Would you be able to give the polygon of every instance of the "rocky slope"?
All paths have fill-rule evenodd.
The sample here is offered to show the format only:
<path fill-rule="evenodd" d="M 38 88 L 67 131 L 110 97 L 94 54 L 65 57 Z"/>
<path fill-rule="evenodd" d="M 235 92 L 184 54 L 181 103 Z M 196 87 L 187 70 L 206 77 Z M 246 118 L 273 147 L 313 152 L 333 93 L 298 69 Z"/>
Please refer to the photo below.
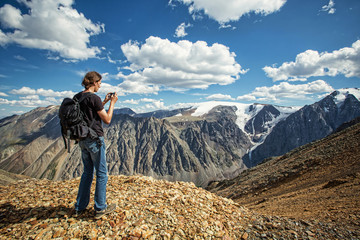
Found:
<path fill-rule="evenodd" d="M 314 219 L 327 222 L 333 222 L 344 226 L 350 231 L 356 231 L 359 235 L 360 216 L 360 122 L 325 138 L 303 146 L 292 151 L 280 157 L 274 157 L 251 169 L 244 171 L 235 179 L 219 182 L 213 182 L 207 189 L 224 197 L 228 197 L 240 204 L 263 214 L 269 214 L 290 217 L 298 219 Z"/>
<path fill-rule="evenodd" d="M 220 197 L 203 189 L 195 187 L 194 183 L 176 182 L 168 182 L 164 180 L 155 180 L 151 177 L 129 176 L 110 176 L 108 184 L 107 198 L 109 203 L 117 203 L 117 209 L 112 213 L 97 220 L 93 217 L 94 212 L 91 205 L 83 215 L 76 216 L 73 209 L 79 179 L 64 181 L 53 181 L 32 179 L 19 181 L 1 188 L 0 195 L 0 239 L 146 239 L 289 239 L 355 239 L 359 237 L 359 230 L 350 230 L 334 223 L 327 223 L 315 220 L 294 220 L 281 217 L 261 215 L 247 209 L 228 199 Z M 91 190 L 93 197 L 94 185 Z M 93 206 L 93 199 L 89 203 Z"/>
<path fill-rule="evenodd" d="M 22 115 L 5 118 L 0 121 L 0 135 L 2 140 L 0 143 L 0 168 L 6 171 L 38 178 L 46 178 L 53 179 L 56 171 L 56 167 L 60 160 L 64 160 L 66 156 L 63 140 L 60 136 L 59 120 L 57 116 L 58 112 L 58 107 L 54 106 L 49 106 L 35 109 Z"/>

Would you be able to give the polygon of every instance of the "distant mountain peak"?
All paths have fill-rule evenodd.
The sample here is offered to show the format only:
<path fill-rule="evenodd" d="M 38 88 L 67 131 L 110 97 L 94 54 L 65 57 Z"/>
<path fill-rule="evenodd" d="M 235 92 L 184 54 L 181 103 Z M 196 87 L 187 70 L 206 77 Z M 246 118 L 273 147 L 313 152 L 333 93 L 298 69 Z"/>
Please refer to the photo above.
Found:
<path fill-rule="evenodd" d="M 352 95 L 359 100 L 360 100 L 360 89 L 356 88 L 343 88 L 345 89 L 341 89 L 337 90 L 329 95 L 333 97 L 335 103 L 338 105 L 344 102 L 347 97 L 351 94 Z"/>
<path fill-rule="evenodd" d="M 126 114 L 132 116 L 136 114 L 136 112 L 135 112 L 130 108 L 116 108 L 118 109 L 114 109 L 114 113 L 115 115 L 122 114 Z"/>
<path fill-rule="evenodd" d="M 209 114 L 213 109 L 217 107 L 222 106 L 234 107 L 234 112 L 237 118 L 236 117 L 235 123 L 237 124 L 241 131 L 248 135 L 249 139 L 256 145 L 261 144 L 267 134 L 268 135 L 271 131 L 271 130 L 279 121 L 283 120 L 291 114 L 295 112 L 301 108 L 299 107 L 287 107 L 256 103 L 252 104 L 247 104 L 235 102 L 217 101 L 211 101 L 199 103 L 193 106 L 191 116 L 205 116 Z"/>

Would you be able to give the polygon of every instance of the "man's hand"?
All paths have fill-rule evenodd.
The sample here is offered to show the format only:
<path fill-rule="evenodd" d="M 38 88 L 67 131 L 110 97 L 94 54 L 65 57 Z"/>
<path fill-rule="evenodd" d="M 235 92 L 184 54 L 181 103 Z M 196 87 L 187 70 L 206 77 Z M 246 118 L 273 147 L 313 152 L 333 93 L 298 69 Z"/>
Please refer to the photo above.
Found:
<path fill-rule="evenodd" d="M 116 99 L 114 103 L 116 103 L 117 99 L 118 99 L 117 97 L 117 93 L 115 92 L 109 92 L 105 97 L 104 102 L 103 100 L 103 105 L 104 105 L 109 101 L 114 101 L 111 99 L 113 99 L 115 95 L 116 97 Z"/>
<path fill-rule="evenodd" d="M 110 99 L 111 103 L 115 104 L 117 102 L 118 98 L 117 94 L 115 91 L 114 93 L 110 93 Z M 109 95 L 108 93 L 107 97 Z"/>
<path fill-rule="evenodd" d="M 105 124 L 110 124 L 113 114 L 114 106 L 118 99 L 118 97 L 116 92 L 112 93 L 108 93 L 105 98 L 103 102 L 103 106 L 104 105 L 109 101 L 110 101 L 110 105 L 108 111 L 105 111 L 105 109 L 101 109 L 103 110 L 97 112 L 100 117 Z"/>

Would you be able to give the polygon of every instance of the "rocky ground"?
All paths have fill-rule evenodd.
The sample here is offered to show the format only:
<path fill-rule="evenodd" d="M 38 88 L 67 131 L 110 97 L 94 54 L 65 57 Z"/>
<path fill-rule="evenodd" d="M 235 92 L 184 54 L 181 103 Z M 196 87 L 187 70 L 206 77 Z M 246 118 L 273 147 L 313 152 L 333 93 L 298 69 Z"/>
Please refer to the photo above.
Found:
<path fill-rule="evenodd" d="M 169 182 L 162 180 L 155 180 L 151 177 L 131 176 L 110 176 L 108 184 L 108 202 L 117 204 L 116 211 L 98 220 L 94 218 L 94 211 L 90 205 L 84 214 L 77 217 L 73 209 L 79 183 L 79 179 L 64 181 L 54 181 L 30 179 L 21 180 L 2 187 L 0 192 L 0 239 L 146 239 L 359 239 L 359 230 L 340 228 L 330 222 L 324 222 L 316 220 L 295 220 L 290 218 L 262 215 L 246 208 L 232 201 L 197 187 L 193 183 L 177 182 Z"/>

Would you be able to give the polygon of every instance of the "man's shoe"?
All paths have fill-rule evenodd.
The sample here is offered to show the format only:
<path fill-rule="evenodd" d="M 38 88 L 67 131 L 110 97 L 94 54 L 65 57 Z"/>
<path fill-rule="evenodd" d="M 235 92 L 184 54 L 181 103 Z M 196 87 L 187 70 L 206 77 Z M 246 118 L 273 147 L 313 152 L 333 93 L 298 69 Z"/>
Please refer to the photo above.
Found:
<path fill-rule="evenodd" d="M 110 204 L 106 209 L 99 211 L 95 211 L 95 218 L 98 219 L 107 214 L 113 212 L 116 208 L 116 204 Z"/>
<path fill-rule="evenodd" d="M 78 211 L 79 210 L 75 210 L 74 217 L 78 217 L 82 215 L 86 212 L 86 209 L 85 209 Z"/>

